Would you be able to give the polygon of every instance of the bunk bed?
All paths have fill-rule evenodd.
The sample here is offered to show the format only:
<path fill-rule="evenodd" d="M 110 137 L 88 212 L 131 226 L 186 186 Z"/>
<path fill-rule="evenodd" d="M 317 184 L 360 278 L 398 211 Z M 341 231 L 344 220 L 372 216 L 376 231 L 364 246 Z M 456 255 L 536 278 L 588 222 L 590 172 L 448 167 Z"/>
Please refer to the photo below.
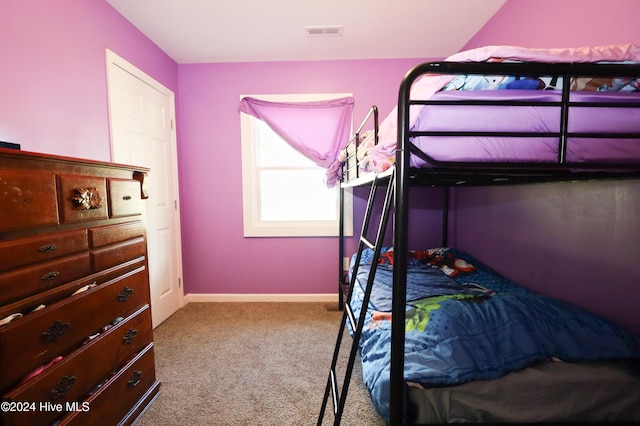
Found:
<path fill-rule="evenodd" d="M 573 49 L 525 49 L 507 46 L 491 46 L 456 54 L 446 60 L 421 64 L 410 70 L 401 82 L 397 107 L 378 125 L 375 106 L 337 157 L 343 167 L 340 176 L 328 176 L 328 182 L 340 181 L 341 187 L 370 186 L 370 192 L 357 253 L 352 256 L 349 278 L 340 275 L 340 289 L 349 288 L 318 422 L 322 424 L 330 395 L 334 410 L 334 424 L 340 424 L 356 354 L 361 353 L 364 379 L 378 413 L 390 424 L 455 422 L 460 421 L 508 422 L 640 420 L 640 338 L 609 322 L 562 302 L 529 291 L 510 282 L 465 253 L 447 246 L 447 210 L 443 215 L 443 247 L 410 251 L 408 216 L 411 186 L 505 185 L 557 181 L 640 178 L 640 47 L 628 45 Z M 354 339 L 341 389 L 338 385 L 336 364 L 345 327 Z M 391 220 L 393 224 L 393 246 L 384 246 L 384 233 Z M 386 187 L 383 204 L 375 203 L 382 187 Z M 463 335 L 455 335 L 456 323 L 462 323 Z M 569 404 L 560 403 L 568 392 L 573 395 Z M 375 205 L 383 206 L 380 215 L 372 213 Z M 363 131 L 373 116 L 373 130 Z M 439 340 L 455 341 L 453 345 L 441 346 Z M 500 317 L 496 323 L 487 323 L 489 317 Z M 340 263 L 345 251 L 340 241 Z M 429 343 L 416 341 L 428 335 Z M 480 323 L 480 331 L 469 326 Z"/>

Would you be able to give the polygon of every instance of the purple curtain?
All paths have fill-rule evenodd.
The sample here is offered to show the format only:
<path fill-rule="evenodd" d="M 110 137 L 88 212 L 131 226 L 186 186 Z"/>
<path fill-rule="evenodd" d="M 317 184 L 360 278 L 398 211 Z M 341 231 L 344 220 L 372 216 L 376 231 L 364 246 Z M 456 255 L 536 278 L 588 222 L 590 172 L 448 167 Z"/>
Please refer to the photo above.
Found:
<path fill-rule="evenodd" d="M 272 130 L 297 150 L 320 166 L 328 169 L 335 165 L 338 153 L 348 142 L 354 100 L 350 97 L 323 101 L 305 102 L 269 102 L 245 96 L 240 102 L 239 111 L 249 114 L 264 121 Z"/>

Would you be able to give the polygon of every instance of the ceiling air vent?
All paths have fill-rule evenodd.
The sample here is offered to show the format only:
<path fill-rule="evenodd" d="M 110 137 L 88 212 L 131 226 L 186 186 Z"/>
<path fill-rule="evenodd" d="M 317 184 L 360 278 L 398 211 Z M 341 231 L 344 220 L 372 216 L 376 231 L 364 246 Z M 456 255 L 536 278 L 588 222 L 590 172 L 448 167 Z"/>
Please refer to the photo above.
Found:
<path fill-rule="evenodd" d="M 318 37 L 337 36 L 341 36 L 343 31 L 343 26 L 309 26 L 305 27 L 307 37 Z"/>

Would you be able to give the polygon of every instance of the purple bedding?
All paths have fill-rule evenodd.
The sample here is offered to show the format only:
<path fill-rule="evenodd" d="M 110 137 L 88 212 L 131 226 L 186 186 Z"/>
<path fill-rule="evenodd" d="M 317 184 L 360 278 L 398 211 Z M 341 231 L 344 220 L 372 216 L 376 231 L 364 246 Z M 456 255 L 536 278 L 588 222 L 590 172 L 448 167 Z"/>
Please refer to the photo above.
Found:
<path fill-rule="evenodd" d="M 448 57 L 444 62 L 525 62 L 548 63 L 549 67 L 537 77 L 478 76 L 473 74 L 450 75 L 424 74 L 411 83 L 410 95 L 411 101 L 471 99 L 561 100 L 560 77 L 555 78 L 554 63 L 599 63 L 640 65 L 640 47 L 629 44 L 574 48 L 550 49 L 530 49 L 514 46 L 488 46 L 461 52 Z M 560 131 L 560 107 L 513 107 L 414 105 L 410 108 L 406 123 L 411 131 L 474 131 L 491 132 L 502 131 L 545 132 L 556 133 Z M 616 109 L 605 106 L 569 108 L 569 132 L 613 133 L 640 133 L 640 81 L 637 77 L 603 78 L 572 76 L 570 86 L 572 102 L 632 102 L 638 107 Z M 559 136 L 547 135 L 520 138 L 487 136 L 475 137 L 419 136 L 413 142 L 434 160 L 464 162 L 549 163 L 558 162 Z M 640 138 L 585 137 L 578 135 L 568 141 L 566 161 L 573 170 L 610 171 L 620 170 L 626 165 L 635 170 L 640 163 Z M 369 131 L 360 135 L 357 151 L 353 146 L 342 148 L 337 155 L 336 164 L 341 165 L 349 158 L 349 168 L 357 169 L 364 174 L 385 172 L 395 164 L 398 130 L 398 105 L 380 122 L 378 132 Z M 337 166 L 327 170 L 327 182 L 330 186 L 342 179 Z M 413 155 L 410 166 L 415 167 L 438 167 Z M 593 163 L 590 168 L 585 163 Z"/>
<path fill-rule="evenodd" d="M 413 129 L 433 131 L 560 132 L 560 107 L 502 106 L 457 105 L 428 105 L 423 108 Z M 557 136 L 525 138 L 485 137 L 422 136 L 414 139 L 413 143 L 430 157 L 440 161 L 496 161 L 557 162 L 559 145 Z M 630 132 L 640 132 L 640 108 L 625 109 L 606 107 L 571 107 L 568 124 L 569 132 L 625 133 Z M 567 162 L 617 162 L 640 158 L 640 144 L 637 140 L 612 138 L 598 139 L 575 137 L 569 139 L 567 145 Z M 480 91 L 443 91 L 435 94 L 432 100 L 491 100 L 560 101 L 561 92 L 526 90 L 484 90 Z M 632 102 L 640 105 L 640 92 L 571 92 L 571 102 Z M 411 167 L 428 167 L 425 161 L 413 156 Z"/>

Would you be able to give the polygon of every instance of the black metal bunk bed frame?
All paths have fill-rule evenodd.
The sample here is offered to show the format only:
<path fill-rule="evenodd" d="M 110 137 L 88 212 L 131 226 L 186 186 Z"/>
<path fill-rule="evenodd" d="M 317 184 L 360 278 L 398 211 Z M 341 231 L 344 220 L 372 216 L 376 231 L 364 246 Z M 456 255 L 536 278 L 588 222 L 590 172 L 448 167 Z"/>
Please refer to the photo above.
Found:
<path fill-rule="evenodd" d="M 355 151 L 349 155 L 343 167 L 341 191 L 346 187 L 371 185 L 371 189 L 366 209 L 352 277 L 356 275 L 363 249 L 369 246 L 374 252 L 359 318 L 356 323 L 350 304 L 353 289 L 343 271 L 344 234 L 341 222 L 339 254 L 339 304 L 344 310 L 317 425 L 322 424 L 329 396 L 333 396 L 334 425 L 340 424 L 345 405 L 350 380 L 364 323 L 382 243 L 390 214 L 393 210 L 393 284 L 391 333 L 390 408 L 389 425 L 404 424 L 405 410 L 404 355 L 407 264 L 408 260 L 409 204 L 410 186 L 446 186 L 442 226 L 443 246 L 447 245 L 449 187 L 461 185 L 483 186 L 577 180 L 640 178 L 640 165 L 637 160 L 617 163 L 587 162 L 579 163 L 580 172 L 575 170 L 576 164 L 568 164 L 566 160 L 567 141 L 569 137 L 640 139 L 640 132 L 626 133 L 582 133 L 568 132 L 569 111 L 575 107 L 638 108 L 638 102 L 571 102 L 570 97 L 571 77 L 628 77 L 637 78 L 640 74 L 640 66 L 636 64 L 591 63 L 485 62 L 431 62 L 418 65 L 407 73 L 400 84 L 398 102 L 398 129 L 395 165 L 385 172 L 360 176 L 357 151 L 361 133 L 370 116 L 374 116 L 374 138 L 378 142 L 378 111 L 374 105 L 348 143 L 355 143 Z M 409 114 L 411 106 L 433 104 L 515 106 L 548 106 L 560 108 L 560 127 L 558 132 L 491 132 L 415 131 L 410 129 Z M 424 74 L 459 74 L 563 77 L 561 102 L 540 102 L 493 100 L 448 101 L 444 100 L 411 100 L 411 86 Z M 558 137 L 558 157 L 555 163 L 472 162 L 441 162 L 430 157 L 415 146 L 410 139 L 420 136 L 552 137 Z M 342 387 L 338 387 L 336 370 L 342 338 L 348 321 L 351 327 L 353 341 Z M 384 184 L 387 188 L 375 240 L 371 241 L 368 235 L 377 188 Z M 409 167 L 411 153 L 429 162 L 432 168 L 417 169 Z M 345 288 L 349 289 L 343 304 L 343 292 Z M 352 165 L 349 158 L 355 159 Z M 341 201 L 341 219 L 343 214 Z"/>

